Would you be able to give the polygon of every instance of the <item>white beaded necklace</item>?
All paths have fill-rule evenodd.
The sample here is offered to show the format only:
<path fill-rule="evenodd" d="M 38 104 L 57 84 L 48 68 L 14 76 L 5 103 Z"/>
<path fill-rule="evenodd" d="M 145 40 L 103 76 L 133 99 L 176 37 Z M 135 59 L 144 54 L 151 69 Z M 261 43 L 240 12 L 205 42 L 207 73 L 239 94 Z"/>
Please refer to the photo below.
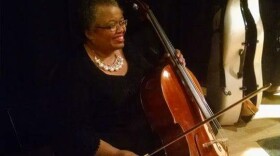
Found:
<path fill-rule="evenodd" d="M 106 64 L 98 58 L 95 55 L 94 60 L 99 68 L 104 70 L 107 71 L 113 72 L 116 71 L 120 70 L 123 66 L 124 62 L 124 59 L 120 56 L 115 55 L 115 60 L 113 64 L 112 65 L 108 65 Z"/>

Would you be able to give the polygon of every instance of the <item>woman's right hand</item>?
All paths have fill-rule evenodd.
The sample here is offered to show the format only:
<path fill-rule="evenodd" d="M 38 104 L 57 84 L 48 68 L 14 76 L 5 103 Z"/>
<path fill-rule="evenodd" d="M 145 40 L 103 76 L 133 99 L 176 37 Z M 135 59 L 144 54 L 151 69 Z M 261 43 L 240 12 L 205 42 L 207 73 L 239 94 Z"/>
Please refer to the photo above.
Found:
<path fill-rule="evenodd" d="M 138 155 L 130 151 L 126 150 L 122 150 L 117 148 L 102 140 L 100 140 L 100 144 L 98 149 L 96 153 L 95 152 L 95 156 L 136 156 Z"/>
<path fill-rule="evenodd" d="M 136 156 L 138 155 L 130 151 L 126 150 L 120 150 L 116 152 L 116 156 Z"/>

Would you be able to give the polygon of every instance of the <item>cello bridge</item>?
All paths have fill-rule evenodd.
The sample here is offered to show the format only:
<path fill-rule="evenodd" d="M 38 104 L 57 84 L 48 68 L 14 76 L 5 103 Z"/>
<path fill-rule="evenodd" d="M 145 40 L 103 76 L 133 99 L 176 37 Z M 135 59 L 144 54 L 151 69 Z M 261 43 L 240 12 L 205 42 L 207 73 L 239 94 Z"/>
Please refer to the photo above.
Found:
<path fill-rule="evenodd" d="M 208 142 L 203 144 L 203 148 L 204 146 L 205 148 L 217 143 L 221 143 L 222 144 L 228 140 L 227 138 L 222 138 L 224 139 L 220 139 L 212 140 Z"/>

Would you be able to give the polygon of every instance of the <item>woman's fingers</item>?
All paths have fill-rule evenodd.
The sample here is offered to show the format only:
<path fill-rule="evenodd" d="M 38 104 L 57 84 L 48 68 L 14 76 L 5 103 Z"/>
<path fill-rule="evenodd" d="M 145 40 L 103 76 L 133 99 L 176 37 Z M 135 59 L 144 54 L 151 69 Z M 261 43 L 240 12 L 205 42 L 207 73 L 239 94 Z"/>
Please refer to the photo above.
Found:
<path fill-rule="evenodd" d="M 183 55 L 180 50 L 176 49 L 176 55 L 178 58 L 181 64 L 185 66 L 186 64 L 185 59 Z"/>

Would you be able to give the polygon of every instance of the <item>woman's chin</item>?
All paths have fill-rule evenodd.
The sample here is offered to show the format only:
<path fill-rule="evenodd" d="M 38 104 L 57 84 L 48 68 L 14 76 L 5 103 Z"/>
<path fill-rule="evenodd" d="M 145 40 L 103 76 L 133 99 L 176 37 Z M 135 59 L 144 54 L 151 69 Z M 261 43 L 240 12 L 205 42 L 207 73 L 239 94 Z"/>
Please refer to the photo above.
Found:
<path fill-rule="evenodd" d="M 117 49 L 121 49 L 124 48 L 124 44 L 125 45 L 123 41 L 122 43 L 113 44 L 115 45 L 113 46 Z"/>

